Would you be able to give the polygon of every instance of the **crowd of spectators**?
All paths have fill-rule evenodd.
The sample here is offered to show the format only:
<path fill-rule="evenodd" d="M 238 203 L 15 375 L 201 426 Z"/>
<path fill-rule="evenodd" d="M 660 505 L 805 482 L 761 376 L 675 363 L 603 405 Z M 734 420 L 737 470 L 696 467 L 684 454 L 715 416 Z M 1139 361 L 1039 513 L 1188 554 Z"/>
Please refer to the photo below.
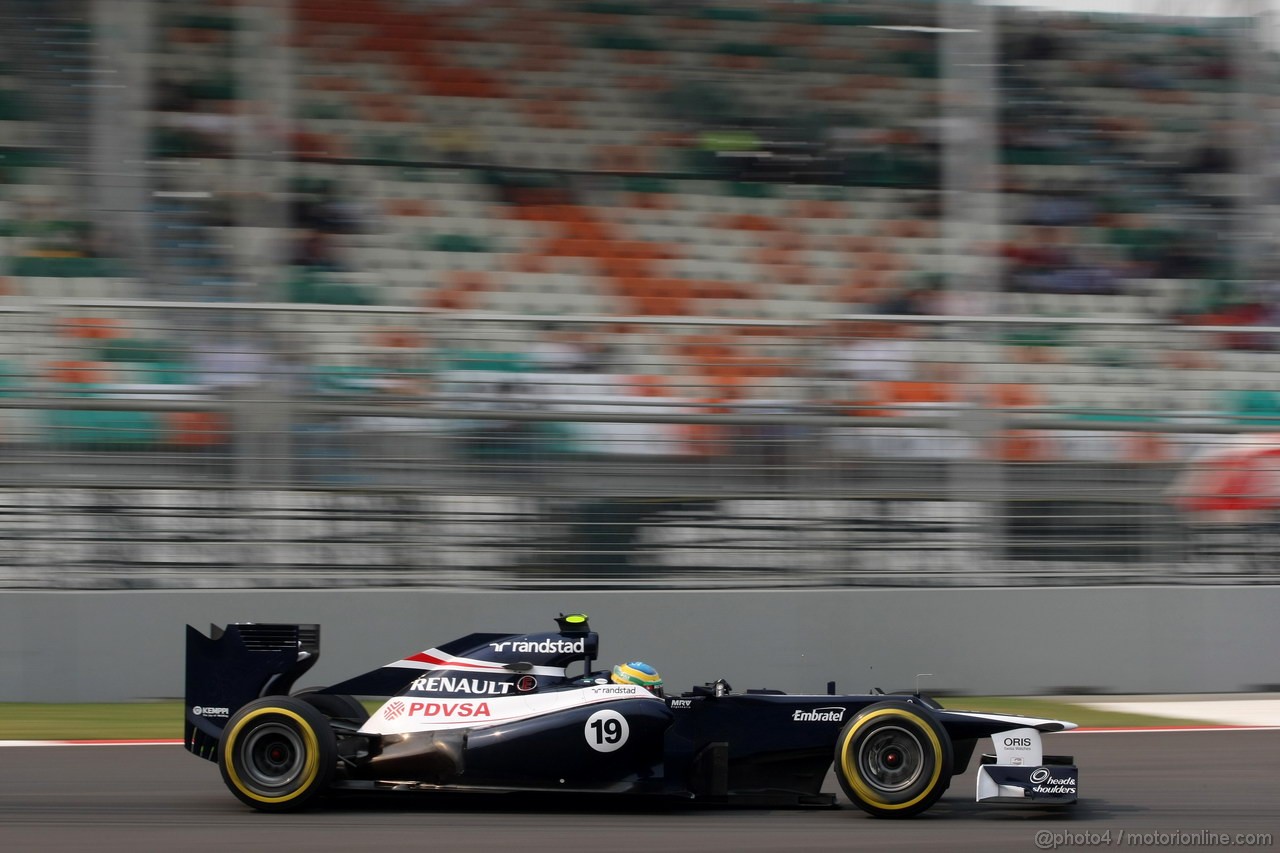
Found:
<path fill-rule="evenodd" d="M 945 233 L 939 45 L 935 5 L 926 2 L 764 5 L 511 2 L 495 5 L 304 1 L 294 4 L 290 46 L 296 98 L 292 127 L 274 127 L 236 74 L 237 30 L 251 20 L 216 2 L 158 4 L 149 154 L 210 196 L 196 237 L 175 230 L 164 251 L 217 255 L 226 281 L 244 278 L 229 244 L 254 231 L 287 231 L 276 276 L 244 292 L 304 304 L 479 309 L 529 315 L 717 316 L 802 323 L 838 314 L 929 318 L 982 313 L 1043 314 L 1046 326 L 1014 329 L 964 368 L 940 369 L 951 342 L 936 323 L 872 322 L 840 327 L 822 347 L 799 348 L 786 334 L 744 333 L 711 348 L 688 348 L 684 333 L 657 334 L 643 344 L 621 329 L 547 325 L 511 345 L 515 362 L 551 373 L 652 373 L 740 398 L 774 399 L 788 383 L 802 390 L 814 375 L 855 382 L 860 400 L 878 394 L 935 397 L 945 384 L 1020 385 L 1045 363 L 1083 368 L 1105 357 L 1049 323 L 1113 317 L 1240 328 L 1217 334 L 1200 364 L 1215 366 L 1218 352 L 1271 352 L 1276 336 L 1248 330 L 1278 321 L 1269 245 L 1242 252 L 1241 142 L 1265 119 L 1239 111 L 1242 96 L 1267 104 L 1243 76 L 1227 26 L 998 11 L 1000 227 L 959 244 Z M 38 193 L 6 197 L 5 219 L 20 231 L 8 290 L 28 295 L 59 277 L 49 259 L 96 259 L 107 253 L 93 216 L 41 207 Z M 280 217 L 245 220 L 242 201 L 217 184 L 250 133 L 290 149 Z M 303 354 L 319 371 L 396 369 L 414 347 L 379 347 L 352 332 L 350 352 L 325 365 L 332 345 Z M 1048 398 L 1083 405 L 1088 383 L 1046 381 Z M 1135 342 L 1129 363 L 1160 368 L 1165 356 Z M 963 272 L 975 251 L 995 260 L 978 279 Z M 1007 380 L 1004 347 L 1029 370 Z"/>

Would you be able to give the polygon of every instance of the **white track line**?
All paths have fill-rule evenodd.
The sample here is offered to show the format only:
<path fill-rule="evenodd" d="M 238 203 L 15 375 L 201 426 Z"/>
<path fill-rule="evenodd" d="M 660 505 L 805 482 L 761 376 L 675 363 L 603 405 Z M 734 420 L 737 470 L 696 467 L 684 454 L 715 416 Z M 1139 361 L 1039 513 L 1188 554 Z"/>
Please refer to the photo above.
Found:
<path fill-rule="evenodd" d="M 1280 726 L 1269 725 L 1257 726 L 1213 725 L 1189 725 L 1183 726 L 1173 725 L 1167 726 L 1120 727 L 1084 727 L 1064 733 L 1073 735 L 1084 734 L 1154 733 L 1187 733 L 1210 732 L 1267 731 L 1280 730 Z"/>
<path fill-rule="evenodd" d="M 1243 699 L 1225 698 L 1221 699 L 1194 699 L 1183 701 L 1160 699 L 1149 701 L 1112 701 L 1079 703 L 1080 707 L 1105 711 L 1137 714 L 1191 721 L 1202 725 L 1206 723 L 1240 726 L 1280 726 L 1280 699 L 1266 698 Z"/>

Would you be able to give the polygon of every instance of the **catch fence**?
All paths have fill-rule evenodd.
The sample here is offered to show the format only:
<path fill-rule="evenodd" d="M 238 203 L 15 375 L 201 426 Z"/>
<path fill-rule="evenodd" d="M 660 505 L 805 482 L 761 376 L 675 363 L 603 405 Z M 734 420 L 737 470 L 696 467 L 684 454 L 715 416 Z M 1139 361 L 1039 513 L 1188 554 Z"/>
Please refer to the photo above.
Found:
<path fill-rule="evenodd" d="M 853 315 L 803 322 L 726 319 L 508 316 L 394 308 L 277 304 L 62 300 L 1 309 L 0 585 L 18 587 L 443 585 L 492 588 L 873 585 L 946 586 L 1274 581 L 1271 477 L 1265 461 L 1251 480 L 1190 476 L 1200 456 L 1254 447 L 1263 458 L 1280 415 L 1267 409 L 1275 329 L 1251 328 L 1248 348 L 1223 350 L 1220 338 L 1242 331 L 1127 320 Z"/>

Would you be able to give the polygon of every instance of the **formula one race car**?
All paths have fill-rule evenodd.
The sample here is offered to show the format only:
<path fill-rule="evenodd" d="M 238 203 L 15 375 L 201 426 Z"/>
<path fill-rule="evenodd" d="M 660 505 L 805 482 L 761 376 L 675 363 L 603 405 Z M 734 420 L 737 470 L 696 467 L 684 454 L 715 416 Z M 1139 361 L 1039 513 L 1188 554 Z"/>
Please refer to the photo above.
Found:
<path fill-rule="evenodd" d="M 301 808 L 328 791 L 553 791 L 655 795 L 704 802 L 761 805 L 833 805 L 836 797 L 820 790 L 832 763 L 841 788 L 853 803 L 876 817 L 908 817 L 928 809 L 968 765 L 979 738 L 992 737 L 995 753 L 981 757 L 977 800 L 1055 805 L 1075 802 L 1078 774 L 1071 758 L 1043 755 L 1040 734 L 1076 728 L 1063 721 L 945 709 L 922 694 L 836 695 L 832 682 L 826 694 L 788 694 L 770 689 L 734 693 L 722 679 L 674 697 L 644 683 L 616 683 L 609 672 L 591 671 L 600 640 L 582 614 L 558 617 L 559 631 L 528 634 L 472 634 L 322 689 L 289 694 L 295 680 L 319 659 L 319 629 L 316 625 L 240 623 L 213 629 L 210 638 L 187 626 L 185 748 L 217 764 L 232 794 L 256 809 L 273 812 Z M 372 716 L 356 696 L 387 697 Z"/>

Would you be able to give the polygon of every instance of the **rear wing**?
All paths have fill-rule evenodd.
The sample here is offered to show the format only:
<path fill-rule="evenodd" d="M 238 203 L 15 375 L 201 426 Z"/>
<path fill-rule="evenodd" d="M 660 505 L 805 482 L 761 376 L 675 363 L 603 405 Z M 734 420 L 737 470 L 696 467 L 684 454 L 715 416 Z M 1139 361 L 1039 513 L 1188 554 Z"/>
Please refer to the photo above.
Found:
<path fill-rule="evenodd" d="M 231 623 L 225 629 L 212 625 L 208 638 L 193 626 L 187 625 L 184 727 L 185 749 L 203 758 L 216 762 L 217 747 L 227 720 L 242 706 L 260 697 L 271 695 L 287 695 L 298 678 L 315 664 L 319 656 L 319 625 L 311 624 Z"/>

